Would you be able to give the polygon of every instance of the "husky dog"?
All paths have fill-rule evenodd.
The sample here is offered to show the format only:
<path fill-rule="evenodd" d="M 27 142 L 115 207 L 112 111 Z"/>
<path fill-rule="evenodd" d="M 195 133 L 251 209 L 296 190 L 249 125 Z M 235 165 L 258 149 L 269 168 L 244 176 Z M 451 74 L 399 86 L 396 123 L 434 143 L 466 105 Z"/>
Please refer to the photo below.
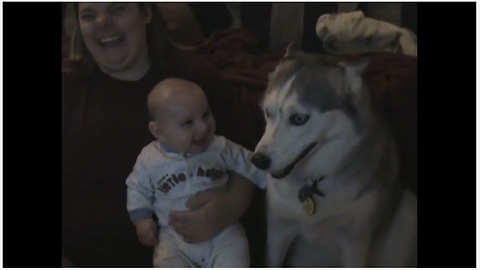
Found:
<path fill-rule="evenodd" d="M 375 114 L 370 103 L 369 92 L 361 76 L 369 62 L 365 60 L 350 64 L 320 55 L 307 54 L 297 49 L 295 44 L 290 44 L 282 60 L 270 76 L 263 103 L 266 122 L 266 129 L 252 156 L 252 162 L 259 168 L 268 171 L 267 204 L 268 227 L 267 234 L 267 265 L 271 267 L 416 267 L 417 258 L 417 204 L 415 195 L 403 187 L 398 177 L 397 155 L 394 141 L 387 128 Z"/>

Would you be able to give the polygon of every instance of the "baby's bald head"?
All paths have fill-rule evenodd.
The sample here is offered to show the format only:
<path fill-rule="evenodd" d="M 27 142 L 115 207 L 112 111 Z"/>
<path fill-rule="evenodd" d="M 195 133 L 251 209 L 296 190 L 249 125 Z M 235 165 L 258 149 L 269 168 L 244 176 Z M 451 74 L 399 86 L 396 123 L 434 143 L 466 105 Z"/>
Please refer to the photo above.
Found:
<path fill-rule="evenodd" d="M 211 113 L 208 101 L 202 89 L 197 84 L 181 79 L 175 78 L 171 78 L 160 82 L 154 87 L 148 97 L 148 108 L 153 119 L 148 125 L 150 131 L 157 140 L 163 144 L 179 152 L 188 153 L 199 153 L 205 151 L 211 143 L 214 137 L 216 124 L 212 113 Z"/>
<path fill-rule="evenodd" d="M 162 81 L 155 85 L 148 97 L 148 109 L 151 116 L 154 121 L 163 113 L 164 113 L 166 108 L 172 105 L 172 103 L 177 104 L 186 98 L 206 98 L 204 93 L 202 89 L 196 84 L 190 81 L 178 78 L 170 78 Z"/>

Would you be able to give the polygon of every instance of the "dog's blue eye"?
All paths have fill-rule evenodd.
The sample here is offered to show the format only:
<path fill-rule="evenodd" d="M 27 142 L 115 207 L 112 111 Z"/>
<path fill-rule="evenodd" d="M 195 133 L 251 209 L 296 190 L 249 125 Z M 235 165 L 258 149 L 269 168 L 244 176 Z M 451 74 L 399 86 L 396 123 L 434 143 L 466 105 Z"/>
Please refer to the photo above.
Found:
<path fill-rule="evenodd" d="M 293 114 L 292 116 L 291 114 L 289 121 L 291 125 L 298 126 L 303 125 L 308 121 L 310 116 L 305 114 Z"/>

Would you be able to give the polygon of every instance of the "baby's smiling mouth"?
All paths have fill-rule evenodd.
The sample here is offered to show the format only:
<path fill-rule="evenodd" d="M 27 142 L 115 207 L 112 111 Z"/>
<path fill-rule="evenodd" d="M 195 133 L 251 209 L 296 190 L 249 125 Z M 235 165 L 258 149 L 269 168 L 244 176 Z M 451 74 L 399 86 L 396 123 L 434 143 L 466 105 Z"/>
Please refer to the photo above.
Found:
<path fill-rule="evenodd" d="M 209 136 L 205 136 L 199 139 L 195 140 L 194 139 L 194 144 L 198 145 L 202 145 L 203 144 L 207 141 L 208 137 Z"/>
<path fill-rule="evenodd" d="M 204 148 L 208 147 L 208 143 L 210 142 L 210 137 L 211 136 L 207 135 L 203 137 L 202 137 L 199 139 L 193 141 L 193 144 L 198 147 Z"/>

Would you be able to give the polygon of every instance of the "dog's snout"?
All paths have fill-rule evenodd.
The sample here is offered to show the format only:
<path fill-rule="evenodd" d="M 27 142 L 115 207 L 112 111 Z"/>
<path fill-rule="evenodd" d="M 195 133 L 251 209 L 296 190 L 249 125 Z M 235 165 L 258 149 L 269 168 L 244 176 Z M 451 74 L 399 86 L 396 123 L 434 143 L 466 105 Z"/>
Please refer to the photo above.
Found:
<path fill-rule="evenodd" d="M 259 152 L 260 153 L 256 153 L 252 156 L 251 161 L 257 168 L 264 170 L 269 168 L 271 161 L 271 160 L 266 154 Z"/>

